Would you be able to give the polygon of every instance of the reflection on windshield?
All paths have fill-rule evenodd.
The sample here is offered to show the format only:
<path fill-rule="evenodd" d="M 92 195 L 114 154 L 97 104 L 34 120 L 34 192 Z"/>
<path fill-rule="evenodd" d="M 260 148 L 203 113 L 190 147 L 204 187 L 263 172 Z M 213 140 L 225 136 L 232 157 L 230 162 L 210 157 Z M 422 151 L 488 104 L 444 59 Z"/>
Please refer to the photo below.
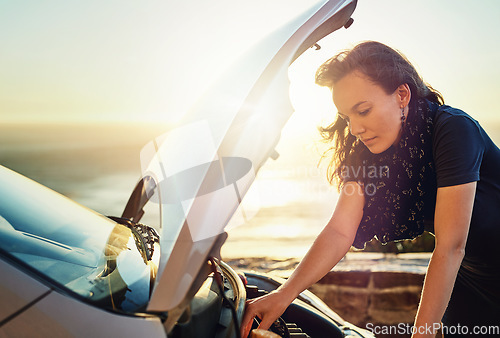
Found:
<path fill-rule="evenodd" d="M 148 257 L 138 236 L 138 232 L 95 213 L 44 187 L 0 166 L 0 194 L 2 200 L 0 204 L 0 252 L 28 266 L 44 278 L 76 293 L 95 305 L 131 312 L 144 310 L 147 304 L 157 269 L 159 249 L 153 251 L 153 257 Z"/>

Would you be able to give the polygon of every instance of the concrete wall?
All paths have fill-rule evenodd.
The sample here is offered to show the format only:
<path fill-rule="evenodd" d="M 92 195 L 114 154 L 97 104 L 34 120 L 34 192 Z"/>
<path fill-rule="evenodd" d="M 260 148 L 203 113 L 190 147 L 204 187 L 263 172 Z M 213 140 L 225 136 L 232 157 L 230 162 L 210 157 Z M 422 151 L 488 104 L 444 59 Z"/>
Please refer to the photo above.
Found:
<path fill-rule="evenodd" d="M 376 325 L 397 325 L 402 322 L 412 324 L 417 310 L 424 278 L 424 274 L 405 272 L 359 271 L 332 271 L 309 289 L 319 297 L 345 320 L 363 328 L 369 323 Z"/>

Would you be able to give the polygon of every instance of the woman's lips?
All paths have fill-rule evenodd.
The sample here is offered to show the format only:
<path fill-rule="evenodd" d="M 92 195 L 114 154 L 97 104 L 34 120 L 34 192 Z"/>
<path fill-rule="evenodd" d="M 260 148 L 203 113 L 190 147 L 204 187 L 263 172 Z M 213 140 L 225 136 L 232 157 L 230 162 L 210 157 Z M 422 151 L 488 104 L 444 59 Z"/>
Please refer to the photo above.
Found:
<path fill-rule="evenodd" d="M 372 137 L 370 138 L 363 138 L 362 141 L 365 145 L 369 145 L 369 144 L 373 143 L 376 138 L 377 137 Z"/>

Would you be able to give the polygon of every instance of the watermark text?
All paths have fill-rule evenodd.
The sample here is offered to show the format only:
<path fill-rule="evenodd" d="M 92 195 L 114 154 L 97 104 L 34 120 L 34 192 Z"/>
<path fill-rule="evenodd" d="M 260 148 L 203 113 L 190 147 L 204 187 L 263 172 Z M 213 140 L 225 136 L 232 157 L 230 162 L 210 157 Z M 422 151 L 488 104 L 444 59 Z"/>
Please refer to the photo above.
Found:
<path fill-rule="evenodd" d="M 427 324 L 419 326 L 415 326 L 407 323 L 401 323 L 394 325 L 376 325 L 372 323 L 366 323 L 366 329 L 370 331 L 375 335 L 401 335 L 424 334 L 429 334 L 434 335 L 440 330 L 445 336 L 447 335 L 500 335 L 500 325 L 488 326 L 475 326 L 471 327 L 458 324 L 453 326 L 448 326 L 441 323 Z"/>

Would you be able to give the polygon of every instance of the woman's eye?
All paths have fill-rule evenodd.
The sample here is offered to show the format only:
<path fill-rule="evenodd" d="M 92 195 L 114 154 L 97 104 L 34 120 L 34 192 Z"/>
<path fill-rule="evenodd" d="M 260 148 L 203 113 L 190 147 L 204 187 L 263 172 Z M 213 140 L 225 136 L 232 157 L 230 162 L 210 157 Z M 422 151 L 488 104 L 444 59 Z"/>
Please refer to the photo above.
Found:
<path fill-rule="evenodd" d="M 371 109 L 365 109 L 367 110 L 360 111 L 358 114 L 362 116 L 368 114 L 370 110 Z"/>

